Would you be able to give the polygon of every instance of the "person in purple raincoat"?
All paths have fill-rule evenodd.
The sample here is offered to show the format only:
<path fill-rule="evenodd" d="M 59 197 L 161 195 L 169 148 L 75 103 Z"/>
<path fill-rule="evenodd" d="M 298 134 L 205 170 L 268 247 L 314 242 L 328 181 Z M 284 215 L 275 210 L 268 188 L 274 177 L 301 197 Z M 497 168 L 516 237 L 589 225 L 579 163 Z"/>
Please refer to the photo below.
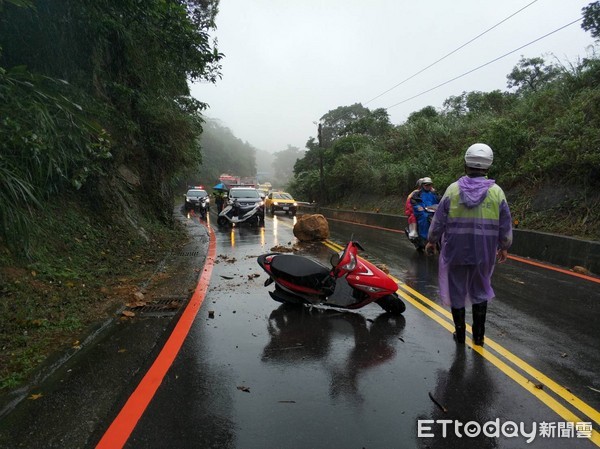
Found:
<path fill-rule="evenodd" d="M 491 278 L 496 262 L 503 263 L 507 258 L 508 250 L 512 243 L 512 224 L 510 211 L 503 190 L 492 180 L 487 178 L 487 172 L 493 161 L 493 151 L 487 144 L 477 143 L 468 148 L 465 154 L 465 175 L 448 187 L 433 218 L 429 231 L 426 253 L 434 252 L 436 243 L 441 241 L 441 251 L 439 259 L 439 285 L 442 302 L 451 307 L 455 330 L 454 337 L 457 343 L 465 343 L 465 307 L 472 304 L 473 320 L 472 332 L 474 345 L 483 345 L 484 339 L 487 304 L 495 295 L 491 285 Z"/>

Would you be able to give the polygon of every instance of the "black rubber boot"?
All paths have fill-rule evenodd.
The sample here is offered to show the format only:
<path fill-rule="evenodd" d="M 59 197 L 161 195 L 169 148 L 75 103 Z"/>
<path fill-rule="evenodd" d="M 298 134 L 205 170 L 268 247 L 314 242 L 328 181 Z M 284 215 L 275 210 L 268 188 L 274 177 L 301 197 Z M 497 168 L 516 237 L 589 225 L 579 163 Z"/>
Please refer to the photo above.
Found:
<path fill-rule="evenodd" d="M 473 334 L 473 343 L 476 345 L 483 346 L 484 344 L 485 325 L 486 317 L 487 305 L 487 301 L 477 304 L 473 304 L 472 308 L 473 318 L 473 324 L 472 328 Z"/>
<path fill-rule="evenodd" d="M 465 308 L 451 308 L 452 315 L 455 326 L 455 330 L 454 337 L 455 341 L 460 344 L 465 344 L 465 332 L 466 328 L 465 321 Z"/>

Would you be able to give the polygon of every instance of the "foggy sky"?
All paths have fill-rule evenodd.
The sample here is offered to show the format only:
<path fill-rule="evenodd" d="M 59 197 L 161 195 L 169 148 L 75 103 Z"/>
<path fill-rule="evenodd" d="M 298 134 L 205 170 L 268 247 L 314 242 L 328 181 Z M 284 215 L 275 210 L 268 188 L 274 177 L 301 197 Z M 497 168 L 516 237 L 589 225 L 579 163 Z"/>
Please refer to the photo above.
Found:
<path fill-rule="evenodd" d="M 524 55 L 528 58 L 542 56 L 548 61 L 558 62 L 568 66 L 587 56 L 594 42 L 590 34 L 582 30 L 579 22 L 461 78 L 411 100 L 406 100 L 517 49 L 581 17 L 581 10 L 590 0 L 454 0 L 407 1 L 401 0 L 221 0 L 216 22 L 218 29 L 211 34 L 217 38 L 219 51 L 225 54 L 222 72 L 224 78 L 215 84 L 196 84 L 191 87 L 192 95 L 210 106 L 205 115 L 218 119 L 238 137 L 259 149 L 273 152 L 285 150 L 288 144 L 303 149 L 308 138 L 316 135 L 316 123 L 323 114 L 337 107 L 360 103 L 372 110 L 381 107 L 388 108 L 392 124 L 402 124 L 410 113 L 430 105 L 441 111 L 445 98 L 471 91 L 507 90 L 506 76 Z M 527 8 L 430 68 L 375 100 L 370 100 L 410 77 L 505 19 L 531 3 Z"/>

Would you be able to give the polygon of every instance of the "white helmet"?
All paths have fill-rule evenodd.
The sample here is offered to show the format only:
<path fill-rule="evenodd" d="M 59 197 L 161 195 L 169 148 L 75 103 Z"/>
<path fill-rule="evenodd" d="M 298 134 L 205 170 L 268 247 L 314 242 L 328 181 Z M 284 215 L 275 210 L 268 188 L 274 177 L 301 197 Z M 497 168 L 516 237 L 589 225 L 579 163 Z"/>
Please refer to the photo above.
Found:
<path fill-rule="evenodd" d="M 467 167 L 482 169 L 488 169 L 492 165 L 493 159 L 493 152 L 491 148 L 487 145 L 482 143 L 477 143 L 470 146 L 467 150 L 465 154 L 465 163 Z"/>
<path fill-rule="evenodd" d="M 426 184 L 433 184 L 432 179 L 429 177 L 423 177 L 425 178 L 421 178 L 421 185 Z"/>

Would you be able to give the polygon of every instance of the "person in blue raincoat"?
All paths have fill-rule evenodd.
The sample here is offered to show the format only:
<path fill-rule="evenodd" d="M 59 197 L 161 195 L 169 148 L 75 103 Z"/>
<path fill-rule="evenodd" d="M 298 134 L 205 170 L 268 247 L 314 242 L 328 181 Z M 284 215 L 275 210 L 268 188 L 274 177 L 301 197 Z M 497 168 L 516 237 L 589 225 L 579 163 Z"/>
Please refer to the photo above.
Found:
<path fill-rule="evenodd" d="M 477 143 L 470 146 L 465 153 L 465 175 L 448 187 L 441 200 L 430 227 L 426 252 L 434 251 L 436 243 L 441 240 L 441 249 L 438 272 L 440 295 L 443 303 L 450 306 L 455 326 L 454 337 L 457 343 L 465 344 L 465 307 L 471 303 L 473 316 L 472 336 L 474 345 L 484 345 L 484 339 L 487 304 L 495 295 L 491 285 L 491 278 L 496 262 L 501 263 L 507 259 L 508 250 L 512 243 L 512 223 L 510 211 L 503 190 L 492 180 L 487 178 L 487 172 L 493 161 L 493 151 L 487 144 Z"/>
<path fill-rule="evenodd" d="M 412 195 L 410 200 L 413 207 L 413 213 L 417 221 L 417 230 L 420 237 L 426 241 L 430 224 L 429 221 L 429 214 L 425 209 L 426 207 L 438 204 L 439 198 L 433 187 L 433 183 L 431 177 L 425 177 L 420 179 L 420 188 L 414 193 Z"/>

